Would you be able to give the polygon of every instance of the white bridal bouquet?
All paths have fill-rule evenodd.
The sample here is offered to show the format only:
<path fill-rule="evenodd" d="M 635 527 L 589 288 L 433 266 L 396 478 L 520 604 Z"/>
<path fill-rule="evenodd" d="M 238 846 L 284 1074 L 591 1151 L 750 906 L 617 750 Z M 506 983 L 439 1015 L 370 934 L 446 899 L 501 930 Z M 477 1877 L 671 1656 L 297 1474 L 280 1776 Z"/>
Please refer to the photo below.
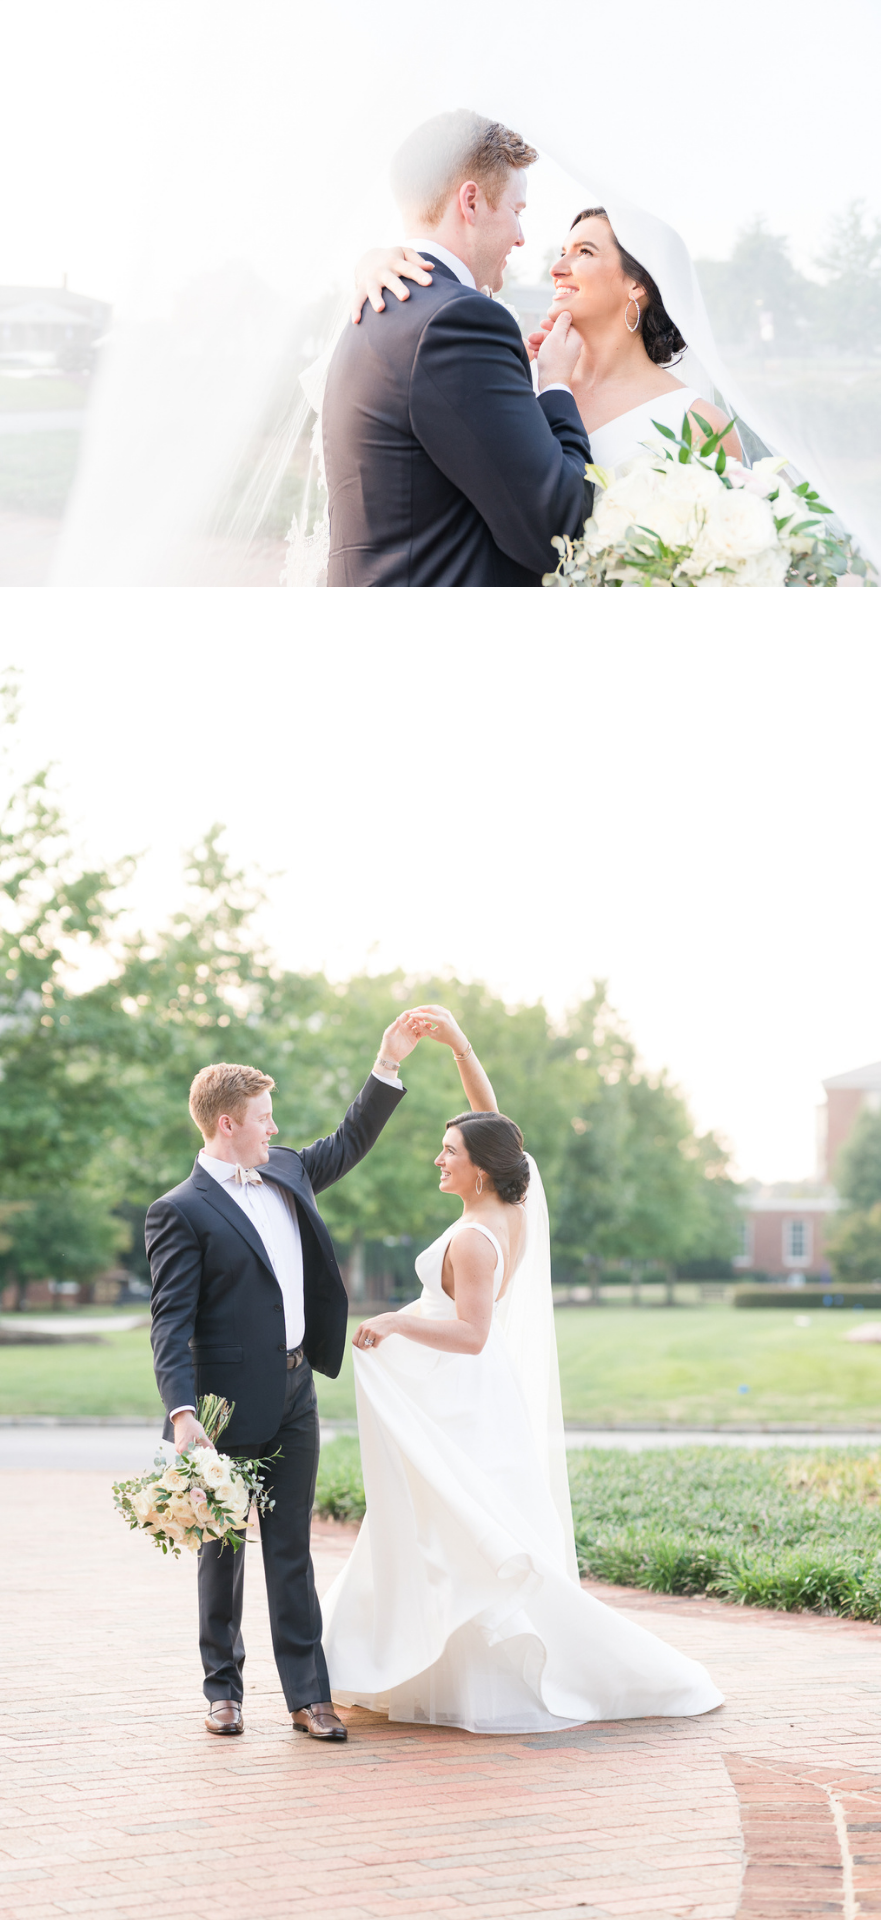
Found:
<path fill-rule="evenodd" d="M 716 433 L 696 414 L 707 439 L 696 449 L 687 414 L 680 437 L 656 421 L 653 426 L 673 447 L 649 445 L 614 472 L 590 465 L 585 472 L 595 485 L 594 509 L 578 541 L 556 536 L 552 543 L 562 557 L 556 571 L 543 576 L 544 587 L 654 586 L 716 588 L 726 587 L 835 586 L 847 575 L 854 586 L 875 584 L 874 576 L 847 536 L 824 526 L 822 517 L 831 513 L 805 480 L 792 488 L 780 475 L 787 459 L 764 457 L 750 469 L 726 455 L 721 443 L 734 422 L 729 421 Z"/>
<path fill-rule="evenodd" d="M 179 1557 L 182 1546 L 194 1554 L 206 1540 L 218 1540 L 230 1545 L 235 1552 L 241 1546 L 252 1499 L 262 1513 L 274 1506 L 264 1486 L 263 1470 L 268 1463 L 257 1460 L 235 1460 L 216 1450 L 216 1443 L 232 1416 L 233 1407 L 215 1395 L 205 1395 L 199 1400 L 198 1417 L 212 1444 L 209 1448 L 193 1444 L 167 1464 L 163 1453 L 157 1453 L 152 1469 L 131 1480 L 116 1482 L 113 1487 L 114 1504 L 131 1527 L 151 1534 L 161 1551 Z"/>

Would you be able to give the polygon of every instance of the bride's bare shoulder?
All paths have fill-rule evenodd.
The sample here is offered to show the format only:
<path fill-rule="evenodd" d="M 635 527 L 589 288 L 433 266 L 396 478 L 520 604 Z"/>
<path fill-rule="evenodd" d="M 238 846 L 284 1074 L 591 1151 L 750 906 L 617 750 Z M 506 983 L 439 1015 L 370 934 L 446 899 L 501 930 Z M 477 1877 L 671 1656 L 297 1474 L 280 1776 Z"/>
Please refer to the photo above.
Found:
<path fill-rule="evenodd" d="M 688 416 L 694 431 L 696 441 L 701 442 L 707 437 L 699 422 L 704 421 L 714 433 L 723 427 L 730 416 L 714 405 L 700 398 L 690 407 Z M 736 429 L 732 427 L 731 431 L 726 435 L 722 443 L 726 453 L 737 459 L 741 458 L 742 448 Z"/>

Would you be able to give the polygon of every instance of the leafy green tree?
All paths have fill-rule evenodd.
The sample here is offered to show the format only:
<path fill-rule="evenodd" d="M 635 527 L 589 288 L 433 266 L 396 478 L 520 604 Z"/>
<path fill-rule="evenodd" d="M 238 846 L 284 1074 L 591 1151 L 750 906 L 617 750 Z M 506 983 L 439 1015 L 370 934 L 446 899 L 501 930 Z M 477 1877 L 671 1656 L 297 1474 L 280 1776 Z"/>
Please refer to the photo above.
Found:
<path fill-rule="evenodd" d="M 881 1114 L 863 1109 L 839 1154 L 835 1169 L 835 1184 L 848 1210 L 865 1212 L 881 1201 Z"/>
<path fill-rule="evenodd" d="M 844 1215 L 836 1221 L 827 1238 L 827 1247 L 834 1276 L 839 1283 L 867 1284 L 873 1281 L 881 1281 L 881 1201 L 864 1211 L 855 1211 Z"/>
<path fill-rule="evenodd" d="M 12 1282 L 24 1286 L 30 1280 L 52 1279 L 89 1284 L 129 1244 L 129 1229 L 112 1213 L 105 1198 L 86 1189 L 58 1192 L 48 1189 L 35 1201 L 19 1203 L 9 1219 L 2 1239 L 9 1244 L 0 1251 L 0 1279 L 5 1286 Z"/>

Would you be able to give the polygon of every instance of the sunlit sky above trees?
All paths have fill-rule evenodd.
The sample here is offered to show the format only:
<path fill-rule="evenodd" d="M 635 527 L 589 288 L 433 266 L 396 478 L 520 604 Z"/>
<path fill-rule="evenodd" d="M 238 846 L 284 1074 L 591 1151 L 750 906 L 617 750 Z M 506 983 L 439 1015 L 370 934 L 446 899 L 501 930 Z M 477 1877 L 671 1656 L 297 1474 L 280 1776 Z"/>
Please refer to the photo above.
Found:
<path fill-rule="evenodd" d="M 420 597 L 349 626 L 349 602 L 322 595 L 294 618 L 290 596 L 223 592 L 12 596 L 26 696 L 19 752 L 28 767 L 56 758 L 70 813 L 96 863 L 144 852 L 130 898 L 141 923 L 159 925 L 182 899 L 181 854 L 215 820 L 226 821 L 233 860 L 269 874 L 265 932 L 285 965 L 344 977 L 360 969 L 454 970 L 462 979 L 484 978 L 510 1002 L 540 998 L 561 1012 L 603 978 L 650 1068 L 667 1067 L 689 1096 L 700 1129 L 714 1128 L 733 1142 L 740 1172 L 770 1178 L 810 1175 L 821 1077 L 879 1057 L 876 738 L 881 676 L 869 597 L 759 596 L 747 621 L 741 596 L 600 596 L 550 631 L 522 596 L 508 599 L 480 637 L 455 631 L 442 595 Z"/>

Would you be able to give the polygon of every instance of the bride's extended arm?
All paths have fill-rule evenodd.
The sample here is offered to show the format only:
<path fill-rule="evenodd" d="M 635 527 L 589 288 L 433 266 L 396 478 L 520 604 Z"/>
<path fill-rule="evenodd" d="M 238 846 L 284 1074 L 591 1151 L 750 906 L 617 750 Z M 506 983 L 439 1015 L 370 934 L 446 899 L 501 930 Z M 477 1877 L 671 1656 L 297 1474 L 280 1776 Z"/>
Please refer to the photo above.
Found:
<path fill-rule="evenodd" d="M 463 1227 L 453 1238 L 447 1250 L 447 1258 L 453 1270 L 456 1319 L 423 1318 L 406 1311 L 380 1314 L 362 1323 L 353 1339 L 353 1345 L 368 1354 L 394 1334 L 403 1335 L 417 1343 L 443 1352 L 476 1355 L 482 1351 L 489 1333 L 493 1309 L 493 1284 L 496 1262 L 495 1252 L 484 1234 Z"/>
<path fill-rule="evenodd" d="M 431 269 L 434 263 L 411 248 L 388 247 L 368 250 L 358 261 L 355 271 L 356 284 L 351 313 L 353 324 L 359 324 L 363 307 L 368 299 L 375 312 L 384 312 L 383 290 L 391 291 L 400 302 L 409 299 L 409 289 L 404 286 L 404 278 L 409 279 L 421 285 L 433 285 Z"/>
<path fill-rule="evenodd" d="M 420 1037 L 427 1037 L 450 1047 L 457 1065 L 465 1094 L 472 1111 L 485 1112 L 498 1112 L 498 1105 L 492 1085 L 473 1048 L 451 1013 L 441 1006 L 425 1005 L 409 1011 L 409 1017 L 420 1025 Z"/>

